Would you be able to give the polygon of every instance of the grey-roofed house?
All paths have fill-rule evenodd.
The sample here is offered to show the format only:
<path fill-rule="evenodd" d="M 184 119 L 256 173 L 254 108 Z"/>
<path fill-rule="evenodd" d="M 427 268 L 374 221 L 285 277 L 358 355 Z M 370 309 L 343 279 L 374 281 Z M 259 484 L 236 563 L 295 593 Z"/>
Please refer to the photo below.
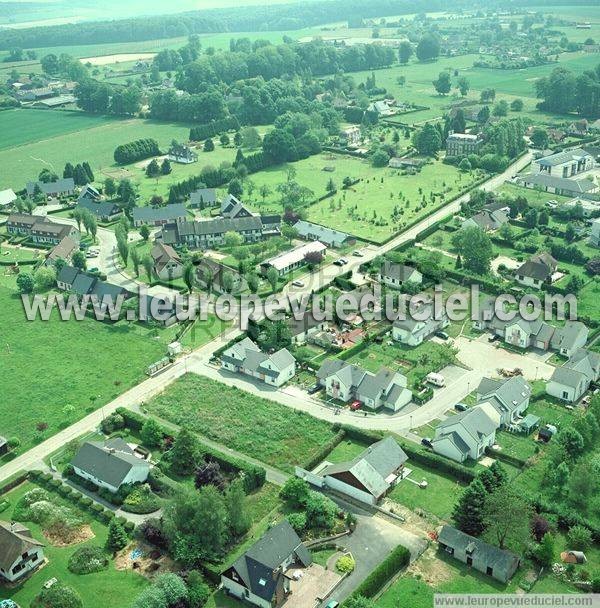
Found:
<path fill-rule="evenodd" d="M 228 194 L 221 204 L 220 211 L 220 215 L 224 218 L 233 219 L 246 217 L 250 217 L 254 215 L 243 203 L 232 194 Z"/>
<path fill-rule="evenodd" d="M 562 366 L 555 369 L 552 376 L 546 386 L 546 392 L 550 395 L 556 398 L 569 403 L 574 403 L 584 396 L 593 382 L 597 382 L 600 377 L 600 354 L 581 348 L 574 352 L 567 362 Z"/>
<path fill-rule="evenodd" d="M 14 522 L 0 521 L 0 580 L 4 579 L 10 583 L 14 583 L 41 565 L 44 561 L 43 543 L 34 539 L 29 529 L 20 523 Z"/>
<path fill-rule="evenodd" d="M 353 240 L 348 233 L 329 228 L 303 220 L 299 220 L 293 225 L 298 232 L 298 236 L 307 240 L 319 241 L 330 247 L 341 247 L 349 241 Z"/>
<path fill-rule="evenodd" d="M 591 233 L 590 238 L 590 244 L 595 247 L 600 247 L 600 218 L 596 218 L 592 223 Z"/>
<path fill-rule="evenodd" d="M 221 293 L 227 292 L 224 285 L 225 279 L 225 275 L 230 275 L 232 280 L 230 293 L 236 294 L 247 288 L 247 283 L 244 277 L 236 270 L 213 259 L 204 256 L 195 267 L 197 282 L 203 287 Z"/>
<path fill-rule="evenodd" d="M 286 324 L 290 332 L 291 341 L 295 344 L 304 344 L 309 337 L 316 334 L 325 328 L 326 322 L 323 320 L 316 319 L 312 312 L 307 310 L 299 319 L 293 316 L 286 320 Z"/>
<path fill-rule="evenodd" d="M 531 387 L 527 381 L 521 376 L 515 376 L 511 378 L 498 380 L 487 378 L 482 379 L 476 391 L 478 404 L 485 403 L 489 403 L 496 411 L 500 417 L 500 425 L 506 427 L 510 426 L 518 420 L 528 407 L 531 395 Z"/>
<path fill-rule="evenodd" d="M 495 444 L 495 433 L 500 424 L 500 416 L 490 403 L 482 403 L 457 414 L 453 414 L 439 424 L 436 428 L 432 446 L 434 452 L 458 462 L 463 462 L 470 458 L 477 461 L 485 453 L 485 449 Z"/>
<path fill-rule="evenodd" d="M 153 263 L 154 270 L 159 279 L 167 282 L 182 276 L 184 267 L 181 259 L 178 253 L 169 245 L 159 242 L 157 242 L 152 248 L 150 253 Z"/>
<path fill-rule="evenodd" d="M 57 276 L 57 287 L 63 291 L 67 291 L 80 296 L 91 296 L 102 302 L 103 298 L 108 297 L 112 298 L 115 303 L 117 297 L 121 296 L 125 299 L 132 295 L 123 287 L 101 280 L 95 275 L 80 270 L 69 265 L 64 265 L 59 272 Z"/>
<path fill-rule="evenodd" d="M 198 161 L 198 155 L 189 146 L 175 142 L 173 142 L 168 151 L 167 158 L 171 161 L 182 164 L 190 164 Z"/>
<path fill-rule="evenodd" d="M 132 212 L 133 221 L 136 228 L 143 225 L 156 226 L 161 226 L 186 219 L 188 215 L 185 205 L 177 203 L 175 204 L 169 204 L 165 206 L 156 208 L 150 207 L 135 207 Z"/>
<path fill-rule="evenodd" d="M 77 242 L 69 236 L 65 236 L 57 245 L 50 250 L 46 256 L 45 263 L 47 265 L 54 265 L 58 259 L 62 259 L 69 263 L 70 263 L 73 254 L 80 249 Z"/>
<path fill-rule="evenodd" d="M 569 178 L 594 168 L 595 164 L 593 156 L 588 152 L 581 148 L 563 151 L 533 161 L 533 165 L 539 173 L 561 178 Z"/>
<path fill-rule="evenodd" d="M 202 209 L 206 207 L 211 207 L 219 204 L 215 188 L 200 188 L 190 193 L 190 206 L 196 208 Z"/>
<path fill-rule="evenodd" d="M 404 264 L 396 263 L 386 260 L 382 265 L 378 277 L 379 282 L 395 289 L 399 289 L 407 283 L 412 283 L 416 285 L 422 284 L 423 276 L 415 267 Z"/>
<path fill-rule="evenodd" d="M 312 563 L 311 555 L 287 520 L 272 527 L 253 545 L 228 568 L 221 575 L 221 584 L 228 594 L 261 608 L 277 608 L 285 602 L 291 590 L 291 570 L 309 567 Z"/>
<path fill-rule="evenodd" d="M 410 346 L 416 346 L 422 343 L 429 338 L 434 335 L 434 333 L 443 329 L 449 325 L 449 320 L 444 310 L 436 319 L 432 304 L 426 304 L 417 310 L 415 315 L 407 314 L 401 319 L 394 321 L 392 328 L 392 336 L 394 340 Z M 413 318 L 418 314 L 418 318 Z"/>
<path fill-rule="evenodd" d="M 121 216 L 122 210 L 116 202 L 92 198 L 88 196 L 80 197 L 75 208 L 88 211 L 94 215 L 96 219 L 102 222 L 110 222 Z"/>
<path fill-rule="evenodd" d="M 80 270 L 72 266 L 68 265 L 64 265 L 58 273 L 57 278 L 57 285 L 60 290 L 65 291 L 70 291 L 76 278 L 80 271 Z"/>
<path fill-rule="evenodd" d="M 114 438 L 105 442 L 87 441 L 83 443 L 71 462 L 73 469 L 76 474 L 100 487 L 114 493 L 118 491 L 120 487 L 126 484 L 132 484 L 146 482 L 150 469 L 150 463 L 135 455 L 134 451 L 122 438 Z"/>
<path fill-rule="evenodd" d="M 289 351 L 283 348 L 270 355 L 262 352 L 258 346 L 250 338 L 246 337 L 223 352 L 221 356 L 221 364 L 222 368 L 235 373 L 242 373 L 261 380 L 270 385 L 279 387 L 292 378 L 296 371 L 296 361 Z"/>
<path fill-rule="evenodd" d="M 528 188 L 540 189 L 546 192 L 572 197 L 587 193 L 593 193 L 598 192 L 599 188 L 594 182 L 584 178 L 578 180 L 553 176 L 541 173 L 529 174 L 518 178 L 516 182 Z"/>
<path fill-rule="evenodd" d="M 490 576 L 503 583 L 507 583 L 517 570 L 520 564 L 520 557 L 509 551 L 501 549 L 467 534 L 448 525 L 444 525 L 438 536 L 439 547 L 448 554 L 478 571 Z"/>
<path fill-rule="evenodd" d="M 281 276 L 305 264 L 307 255 L 318 253 L 325 257 L 327 250 L 327 246 L 319 241 L 311 241 L 287 251 L 283 252 L 263 261 L 260 265 L 262 273 L 266 275 L 270 268 L 274 268 Z"/>
<path fill-rule="evenodd" d="M 556 271 L 558 263 L 549 253 L 541 253 L 533 256 L 515 271 L 515 280 L 521 284 L 529 287 L 540 288 L 546 283 L 551 282 L 552 277 Z"/>
<path fill-rule="evenodd" d="M 367 371 L 356 365 L 351 364 L 339 359 L 326 359 L 321 366 L 317 373 L 317 379 L 320 385 L 324 387 L 328 396 L 343 402 L 358 401 L 366 408 L 372 410 L 377 410 L 383 407 L 392 411 L 398 411 L 412 401 L 412 393 L 407 387 L 407 377 L 383 366 L 376 374 Z"/>
<path fill-rule="evenodd" d="M 29 237 L 34 244 L 47 245 L 57 245 L 61 240 L 67 236 L 78 242 L 80 239 L 80 233 L 74 226 L 53 221 L 48 216 L 37 216 L 18 213 L 13 213 L 7 218 L 6 225 L 7 232 L 11 234 Z"/>
<path fill-rule="evenodd" d="M 589 329 L 582 321 L 574 321 L 568 320 L 562 327 L 556 328 L 550 342 L 550 348 L 556 351 L 563 356 L 570 357 L 577 351 L 586 345 L 589 335 Z"/>
<path fill-rule="evenodd" d="M 75 184 L 73 178 L 63 178 L 53 182 L 32 181 L 27 183 L 26 188 L 28 196 L 33 196 L 37 186 L 42 193 L 47 196 L 69 196 L 75 194 Z"/>
<path fill-rule="evenodd" d="M 478 213 L 467 219 L 461 225 L 462 228 L 475 227 L 487 232 L 494 232 L 509 221 L 509 217 L 504 209 L 493 210 L 489 209 L 483 209 Z"/>
<path fill-rule="evenodd" d="M 335 491 L 340 492 L 362 502 L 370 504 L 375 504 L 389 492 L 402 478 L 402 469 L 409 458 L 393 437 L 387 437 L 371 445 L 367 449 L 350 461 L 333 464 L 329 464 L 317 473 L 323 478 L 325 486 Z"/>

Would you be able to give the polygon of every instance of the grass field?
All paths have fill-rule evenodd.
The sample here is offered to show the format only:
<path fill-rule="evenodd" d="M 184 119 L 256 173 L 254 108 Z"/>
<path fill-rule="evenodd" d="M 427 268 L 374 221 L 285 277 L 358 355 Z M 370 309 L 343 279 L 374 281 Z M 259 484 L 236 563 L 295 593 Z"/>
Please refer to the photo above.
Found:
<path fill-rule="evenodd" d="M 329 424 L 271 401 L 266 400 L 236 388 L 230 387 L 204 377 L 188 374 L 174 383 L 161 394 L 148 402 L 145 406 L 149 412 L 175 424 L 188 426 L 192 430 L 213 440 L 287 472 L 293 471 L 293 465 L 303 463 L 311 458 L 334 434 Z"/>
<path fill-rule="evenodd" d="M 44 551 L 49 563 L 26 579 L 25 583 L 11 589 L 0 587 L 0 599 L 11 598 L 21 606 L 30 606 L 32 601 L 40 591 L 44 582 L 55 577 L 62 583 L 75 589 L 81 595 L 85 608 L 119 608 L 130 605 L 136 597 L 148 584 L 146 579 L 130 571 L 117 571 L 112 561 L 107 570 L 101 572 L 85 575 L 77 575 L 70 572 L 67 567 L 69 557 L 81 546 L 104 546 L 107 535 L 107 527 L 92 519 L 83 512 L 78 512 L 90 524 L 95 537 L 83 543 L 67 547 L 54 547 L 47 542 Z M 10 521 L 14 507 L 21 496 L 36 486 L 30 483 L 25 483 L 5 496 L 10 502 L 9 508 L 2 513 L 2 519 Z M 39 526 L 28 522 L 23 522 L 30 528 L 34 538 L 43 542 L 46 541 Z M 58 495 L 52 494 L 53 501 L 63 504 Z M 76 509 L 71 503 L 63 503 L 70 508 Z"/>

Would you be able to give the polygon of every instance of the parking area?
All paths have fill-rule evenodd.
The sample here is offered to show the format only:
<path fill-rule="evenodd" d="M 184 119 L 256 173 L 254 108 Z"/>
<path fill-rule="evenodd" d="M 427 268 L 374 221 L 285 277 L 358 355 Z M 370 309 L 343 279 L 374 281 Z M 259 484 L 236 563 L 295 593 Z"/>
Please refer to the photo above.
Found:
<path fill-rule="evenodd" d="M 290 579 L 290 584 L 291 592 L 283 605 L 286 608 L 306 608 L 316 606 L 321 600 L 329 595 L 331 591 L 338 583 L 342 577 L 336 571 L 327 570 L 320 565 L 313 563 L 310 567 L 301 569 L 291 568 L 286 574 Z M 302 575 L 297 580 L 293 577 L 297 573 Z"/>

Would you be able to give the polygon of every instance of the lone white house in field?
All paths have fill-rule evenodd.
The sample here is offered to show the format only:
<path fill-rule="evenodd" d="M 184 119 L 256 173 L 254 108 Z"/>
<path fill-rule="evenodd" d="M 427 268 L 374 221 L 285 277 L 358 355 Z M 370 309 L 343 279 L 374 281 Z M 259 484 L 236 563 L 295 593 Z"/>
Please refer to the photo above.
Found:
<path fill-rule="evenodd" d="M 224 369 L 237 373 L 242 373 L 259 379 L 268 384 L 279 387 L 292 378 L 296 371 L 296 361 L 289 351 L 285 347 L 270 355 L 263 353 L 258 346 L 251 339 L 246 337 L 222 353 L 221 358 L 221 364 Z"/>
<path fill-rule="evenodd" d="M 285 602 L 291 590 L 292 570 L 309 567 L 312 563 L 312 556 L 286 519 L 268 531 L 227 569 L 221 575 L 221 583 L 227 593 L 260 608 L 277 608 Z"/>
<path fill-rule="evenodd" d="M 433 451 L 458 462 L 463 462 L 469 458 L 477 460 L 485 453 L 485 449 L 492 446 L 495 442 L 495 433 L 500 424 L 500 416 L 491 404 L 483 403 L 460 413 L 450 416 L 437 426 L 432 444 Z"/>
<path fill-rule="evenodd" d="M 11 583 L 23 577 L 41 564 L 44 559 L 43 544 L 33 538 L 29 529 L 19 523 L 13 522 L 0 521 L 0 580 L 4 579 Z"/>
<path fill-rule="evenodd" d="M 113 493 L 117 492 L 122 485 L 146 482 L 150 469 L 150 463 L 136 456 L 132 448 L 122 438 L 113 438 L 104 443 L 91 441 L 84 442 L 70 464 L 76 474 Z"/>

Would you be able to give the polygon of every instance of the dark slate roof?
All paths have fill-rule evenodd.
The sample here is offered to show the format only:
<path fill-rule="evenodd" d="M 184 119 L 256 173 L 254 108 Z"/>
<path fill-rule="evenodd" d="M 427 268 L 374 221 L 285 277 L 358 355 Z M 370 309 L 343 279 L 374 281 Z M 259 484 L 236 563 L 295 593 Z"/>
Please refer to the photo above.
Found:
<path fill-rule="evenodd" d="M 293 316 L 286 320 L 286 324 L 290 332 L 291 337 L 294 337 L 306 332 L 313 328 L 321 326 L 324 321 L 315 319 L 315 318 L 311 311 L 307 311 L 302 316 L 302 318 L 298 319 L 294 316 Z"/>
<path fill-rule="evenodd" d="M 96 201 L 87 197 L 79 198 L 76 208 L 87 210 L 98 217 L 109 217 L 120 213 L 120 207 L 115 202 L 109 201 Z"/>
<path fill-rule="evenodd" d="M 394 263 L 388 260 L 386 260 L 383 265 L 380 272 L 382 276 L 398 280 L 403 282 L 410 279 L 410 278 L 414 273 L 418 272 L 416 268 L 403 264 Z"/>
<path fill-rule="evenodd" d="M 38 181 L 34 182 L 28 182 L 26 186 L 28 195 L 33 195 L 36 183 L 44 194 L 69 192 L 74 190 L 75 186 L 73 178 L 64 178 L 58 180 L 55 182 L 46 183 Z"/>
<path fill-rule="evenodd" d="M 144 222 L 169 221 L 174 221 L 180 218 L 187 218 L 187 211 L 185 205 L 179 203 L 177 204 L 172 204 L 157 208 L 147 207 L 135 207 L 132 212 L 133 220 L 136 222 L 140 221 Z"/>
<path fill-rule="evenodd" d="M 200 188 L 190 194 L 190 201 L 192 205 L 199 205 L 202 203 L 211 205 L 217 202 L 217 197 L 215 188 Z"/>
<path fill-rule="evenodd" d="M 70 237 L 66 236 L 51 250 L 49 252 L 46 257 L 52 261 L 59 259 L 66 259 L 70 257 L 79 247 L 77 243 Z"/>
<path fill-rule="evenodd" d="M 468 551 L 474 554 L 476 553 L 478 558 L 482 560 L 490 567 L 499 572 L 509 572 L 518 565 L 520 560 L 517 555 L 509 551 L 504 550 L 489 544 L 475 537 L 469 535 L 448 525 L 444 525 L 441 530 L 438 537 L 439 542 L 461 553 Z"/>
<path fill-rule="evenodd" d="M 57 281 L 65 283 L 71 285 L 79 273 L 79 269 L 68 265 L 64 265 L 59 272 L 57 277 Z"/>
<path fill-rule="evenodd" d="M 570 192 L 579 193 L 587 192 L 596 188 L 594 183 L 587 179 L 582 179 L 578 180 L 558 177 L 542 174 L 531 174 L 518 179 L 523 183 L 546 187 L 551 187 Z"/>
<path fill-rule="evenodd" d="M 271 601 L 275 593 L 279 577 L 284 576 L 282 572 L 275 572 L 292 554 L 296 554 L 301 564 L 307 567 L 312 563 L 311 555 L 286 519 L 269 530 L 243 555 L 234 562 L 233 567 L 251 593 L 267 601 Z"/>
<path fill-rule="evenodd" d="M 15 563 L 23 553 L 35 548 L 43 547 L 43 544 L 32 538 L 30 530 L 26 527 L 19 523 L 12 523 L 5 521 L 0 521 L 0 568 L 6 571 Z"/>
<path fill-rule="evenodd" d="M 122 484 L 132 467 L 140 465 L 150 468 L 147 462 L 135 456 L 132 450 L 123 439 L 118 438 L 110 440 L 105 443 L 88 441 L 83 444 L 71 462 L 73 466 L 114 487 L 118 487 Z"/>
<path fill-rule="evenodd" d="M 551 277 L 557 266 L 557 262 L 550 254 L 542 253 L 531 258 L 515 271 L 517 275 L 527 277 L 538 280 L 544 281 Z"/>

